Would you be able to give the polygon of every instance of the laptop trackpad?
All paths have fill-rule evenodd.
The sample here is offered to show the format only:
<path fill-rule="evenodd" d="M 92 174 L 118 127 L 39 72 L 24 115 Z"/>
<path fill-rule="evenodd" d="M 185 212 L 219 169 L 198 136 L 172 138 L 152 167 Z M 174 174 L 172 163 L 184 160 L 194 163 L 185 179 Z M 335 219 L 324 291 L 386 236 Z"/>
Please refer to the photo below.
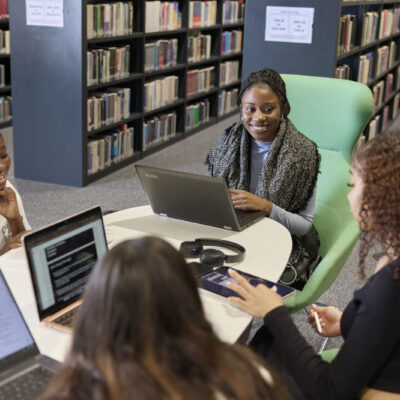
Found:
<path fill-rule="evenodd" d="M 199 237 L 208 237 L 222 239 L 232 236 L 234 232 L 227 230 L 206 225 L 166 217 L 162 217 L 154 214 L 132 219 L 114 222 L 108 225 L 112 225 L 145 233 L 165 237 L 171 238 L 183 241 L 186 240 L 193 240 Z"/>

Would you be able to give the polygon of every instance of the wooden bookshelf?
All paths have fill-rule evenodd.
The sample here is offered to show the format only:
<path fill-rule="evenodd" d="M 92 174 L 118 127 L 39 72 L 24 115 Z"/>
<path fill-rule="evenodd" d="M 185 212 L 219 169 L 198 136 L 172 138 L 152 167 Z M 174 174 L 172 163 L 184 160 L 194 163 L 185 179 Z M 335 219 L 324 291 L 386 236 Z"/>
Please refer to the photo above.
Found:
<path fill-rule="evenodd" d="M 220 63 L 232 60 L 241 60 L 242 51 L 221 56 L 221 38 L 224 31 L 245 30 L 243 21 L 226 24 L 222 23 L 223 0 L 217 0 L 216 23 L 211 26 L 189 28 L 189 1 L 178 0 L 182 24 L 181 28 L 168 31 L 145 32 L 146 10 L 146 0 L 133 0 L 133 32 L 127 35 L 87 39 L 87 6 L 105 3 L 116 3 L 116 1 L 80 0 L 69 0 L 64 3 L 64 28 L 57 28 L 26 25 L 25 2 L 14 1 L 10 4 L 12 48 L 20 49 L 11 63 L 13 85 L 14 143 L 15 177 L 75 186 L 83 186 L 109 174 L 223 119 L 228 115 L 218 116 L 218 100 L 223 90 L 233 90 L 240 87 L 240 78 L 221 88 L 219 83 Z M 94 173 L 88 175 L 88 142 L 94 135 L 107 134 L 123 123 L 134 128 L 134 153 L 127 158 Z M 87 102 L 90 97 L 115 87 L 131 89 L 130 113 L 128 118 L 88 132 Z M 130 69 L 128 74 L 120 79 L 114 79 L 89 85 L 87 81 L 87 50 L 120 47 L 130 45 Z M 173 75 L 179 77 L 179 88 L 176 100 L 167 105 L 148 111 L 144 111 L 144 83 Z M 177 64 L 161 70 L 145 72 L 145 45 L 153 41 L 178 39 Z M 177 114 L 176 133 L 169 138 L 145 149 L 143 145 L 143 124 L 151 118 L 173 112 Z M 187 71 L 210 67 L 215 66 L 213 85 L 207 91 L 186 97 Z M 187 43 L 189 35 L 212 35 L 210 58 L 189 64 L 187 56 Z M 194 104 L 207 102 L 210 113 L 208 121 L 190 130 L 186 128 L 186 108 Z"/>
<path fill-rule="evenodd" d="M 245 22 L 245 30 L 243 50 L 243 76 L 247 76 L 250 72 L 267 66 L 275 69 L 281 73 L 288 73 L 318 76 L 335 77 L 336 67 L 346 64 L 350 67 L 350 79 L 358 82 L 359 78 L 360 57 L 370 52 L 374 54 L 373 74 L 365 83 L 372 89 L 380 81 L 386 81 L 389 73 L 393 74 L 393 80 L 392 89 L 383 103 L 376 106 L 371 120 L 377 116 L 382 114 L 386 106 L 389 114 L 388 122 L 385 128 L 386 130 L 398 112 L 398 107 L 395 100 L 396 94 L 400 93 L 400 82 L 397 82 L 397 69 L 400 64 L 400 29 L 396 29 L 380 39 L 378 35 L 369 43 L 362 43 L 364 15 L 368 12 L 376 12 L 378 16 L 378 30 L 380 22 L 382 10 L 393 10 L 400 5 L 400 0 L 359 0 L 355 1 L 333 0 L 326 2 L 322 2 L 318 0 L 286 0 L 285 7 L 314 7 L 314 18 L 312 44 L 274 42 L 264 41 L 266 11 L 265 4 L 246 3 Z M 357 22 L 353 44 L 346 52 L 338 52 L 338 48 L 341 38 L 340 24 L 342 15 L 354 15 Z M 383 72 L 375 72 L 377 55 L 377 50 L 385 45 L 390 46 L 391 41 L 396 44 L 396 52 L 392 65 L 388 65 Z M 282 6 L 281 0 L 273 0 L 268 2 L 268 6 Z M 369 130 L 367 126 L 364 136 L 368 137 Z M 382 126 L 378 126 L 377 134 L 382 130 Z M 263 14 L 263 18 L 258 17 Z"/>

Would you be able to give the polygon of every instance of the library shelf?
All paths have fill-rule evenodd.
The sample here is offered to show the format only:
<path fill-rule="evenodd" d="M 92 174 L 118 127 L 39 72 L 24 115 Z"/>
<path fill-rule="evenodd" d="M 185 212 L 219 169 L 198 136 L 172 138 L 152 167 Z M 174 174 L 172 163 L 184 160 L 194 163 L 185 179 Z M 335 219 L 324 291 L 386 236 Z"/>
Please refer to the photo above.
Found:
<path fill-rule="evenodd" d="M 223 119 L 227 116 L 218 116 L 219 95 L 224 89 L 240 84 L 240 80 L 220 88 L 219 78 L 220 64 L 231 58 L 241 61 L 242 51 L 221 56 L 221 42 L 224 31 L 245 29 L 242 21 L 222 24 L 223 0 L 217 0 L 217 23 L 211 26 L 189 27 L 189 1 L 177 0 L 181 14 L 182 28 L 147 33 L 145 29 L 146 13 L 146 0 L 121 0 L 133 4 L 132 34 L 87 38 L 88 5 L 107 8 L 109 4 L 121 4 L 120 0 L 69 0 L 64 3 L 64 29 L 44 26 L 30 26 L 26 24 L 25 2 L 10 1 L 11 29 L 11 47 L 20 49 L 15 58 L 10 58 L 13 81 L 13 110 L 18 117 L 13 122 L 14 131 L 15 177 L 74 186 L 84 186 L 144 157 Z M 87 127 L 89 97 L 95 94 L 98 98 L 113 87 L 131 89 L 130 117 L 88 132 Z M 110 52 L 110 47 L 121 47 L 130 46 L 129 61 L 129 76 L 88 85 L 87 76 L 87 51 L 98 49 Z M 134 155 L 94 173 L 88 173 L 88 166 L 93 167 L 93 153 L 103 138 L 116 136 L 116 128 L 126 124 L 127 131 L 134 128 Z M 172 103 L 156 109 L 144 111 L 144 83 L 174 75 L 179 77 L 178 99 Z M 145 71 L 146 44 L 169 39 L 178 39 L 177 65 L 153 71 Z M 157 143 L 158 138 L 151 138 L 156 144 L 149 146 L 144 140 L 144 125 L 149 119 L 162 122 L 174 112 L 176 116 L 176 132 L 174 137 L 161 143 Z M 188 71 L 208 65 L 216 66 L 212 90 L 187 97 L 186 91 Z M 188 63 L 188 37 L 200 34 L 211 34 L 211 57 L 205 60 Z M 187 108 L 196 109 L 209 103 L 209 121 L 193 129 L 185 128 Z M 26 73 L 26 65 L 30 66 L 29 77 Z"/>
<path fill-rule="evenodd" d="M 156 114 L 159 114 L 165 111 L 176 107 L 185 103 L 185 99 L 178 99 L 178 100 L 158 108 L 144 112 L 143 111 L 143 116 L 146 117 Z"/>
<path fill-rule="evenodd" d="M 96 38 L 86 39 L 88 45 L 96 44 L 101 44 L 111 42 L 118 42 L 123 41 L 123 42 L 135 39 L 143 38 L 144 34 L 140 32 L 133 32 L 133 33 L 129 35 L 115 36 L 111 36 Z"/>
<path fill-rule="evenodd" d="M 7 92 L 10 92 L 11 91 L 11 87 L 10 85 L 7 85 L 0 87 L 0 94 Z"/>
<path fill-rule="evenodd" d="M 186 65 L 190 68 L 196 66 L 204 65 L 205 64 L 217 62 L 220 58 L 219 56 L 210 56 L 212 57 L 198 61 L 190 62 Z"/>
<path fill-rule="evenodd" d="M 162 69 L 157 70 L 149 71 L 144 72 L 144 77 L 151 77 L 160 75 L 164 74 L 168 74 L 173 72 L 181 70 L 186 67 L 187 64 L 180 63 L 176 65 Z"/>
<path fill-rule="evenodd" d="M 12 118 L 11 120 L 3 122 L 0 122 L 0 129 L 2 129 L 8 127 L 12 125 Z"/>
<path fill-rule="evenodd" d="M 108 130 L 111 130 L 119 126 L 124 124 L 128 124 L 141 118 L 141 113 L 132 113 L 129 117 L 113 123 L 106 125 L 105 125 L 100 128 L 94 130 L 88 131 L 87 130 L 87 134 L 90 136 L 94 135 L 98 133 L 104 132 Z"/>
<path fill-rule="evenodd" d="M 109 86 L 118 85 L 130 82 L 142 78 L 142 74 L 140 73 L 132 73 L 128 76 L 117 79 L 112 79 L 108 81 L 104 82 L 101 82 L 87 86 L 87 89 L 91 91 L 101 89 Z"/>
<path fill-rule="evenodd" d="M 224 60 L 231 58 L 237 57 L 241 57 L 242 56 L 242 52 L 234 52 L 230 53 L 221 55 L 221 59 Z"/>
<path fill-rule="evenodd" d="M 190 102 L 201 99 L 201 98 L 206 97 L 219 91 L 217 87 L 211 87 L 210 90 L 198 93 L 189 97 L 187 97 L 187 101 Z"/>
<path fill-rule="evenodd" d="M 142 151 L 142 156 L 144 157 L 148 156 L 169 146 L 181 140 L 186 136 L 183 132 L 178 132 L 173 136 L 172 136 L 160 143 L 157 143 L 146 149 Z"/>
<path fill-rule="evenodd" d="M 231 83 L 221 85 L 220 88 L 222 90 L 227 89 L 232 87 L 237 86 L 241 84 L 241 80 L 236 80 L 232 82 L 229 82 Z"/>
<path fill-rule="evenodd" d="M 141 159 L 142 157 L 142 152 L 135 152 L 133 155 L 125 159 L 111 165 L 111 166 L 98 171 L 92 174 L 88 174 L 87 179 L 88 183 L 92 183 L 110 174 L 110 173 L 118 171 L 120 169 L 130 165 L 135 162 Z"/>
<path fill-rule="evenodd" d="M 264 36 L 265 30 L 265 20 L 260 19 L 258 15 L 265 15 L 266 9 L 264 4 L 246 2 L 242 73 L 243 77 L 266 66 L 274 69 L 281 73 L 330 77 L 345 77 L 352 80 L 366 82 L 377 99 L 381 91 L 390 90 L 390 94 L 375 111 L 364 133 L 362 141 L 381 132 L 387 121 L 398 115 L 400 87 L 400 0 L 348 0 L 332 0 L 328 2 L 317 0 L 288 0 L 284 5 L 290 7 L 312 7 L 314 11 L 311 43 L 295 43 L 266 41 Z M 281 6 L 281 0 L 270 0 L 267 6 Z M 384 64 L 377 69 L 378 56 Z M 364 42 L 370 37 L 369 43 Z M 382 80 L 383 84 L 376 86 Z"/>

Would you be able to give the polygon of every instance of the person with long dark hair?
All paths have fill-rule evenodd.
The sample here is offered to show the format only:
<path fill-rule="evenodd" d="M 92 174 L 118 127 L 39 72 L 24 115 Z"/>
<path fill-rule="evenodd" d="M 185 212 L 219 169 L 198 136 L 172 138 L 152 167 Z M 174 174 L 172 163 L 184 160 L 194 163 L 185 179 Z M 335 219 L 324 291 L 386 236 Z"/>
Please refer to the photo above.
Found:
<path fill-rule="evenodd" d="M 181 255 L 165 241 L 154 237 L 145 237 L 140 239 L 126 241 L 116 246 L 105 255 L 95 267 L 85 290 L 83 303 L 75 324 L 72 347 L 63 365 L 45 394 L 43 400 L 73 400 L 190 399 L 238 399 L 282 399 L 277 387 L 278 383 L 250 350 L 240 345 L 231 346 L 219 340 L 205 317 L 194 273 Z"/>
<path fill-rule="evenodd" d="M 361 230 L 360 261 L 360 272 L 363 277 L 366 256 L 376 241 L 382 246 L 384 254 L 378 262 L 373 273 L 363 287 L 355 292 L 353 299 L 342 313 L 333 307 L 314 307 L 308 318 L 316 330 L 320 328 L 322 336 L 343 336 L 344 343 L 333 363 L 324 362 L 306 342 L 297 329 L 281 299 L 276 293 L 262 285 L 253 288 L 244 278 L 232 270 L 231 275 L 238 283 L 229 286 L 243 297 L 230 299 L 251 314 L 264 318 L 264 324 L 251 343 L 254 349 L 265 356 L 274 351 L 309 399 L 339 399 L 344 400 L 358 398 L 388 400 L 400 399 L 400 319 L 397 313 L 400 308 L 400 132 L 382 134 L 366 143 L 354 155 L 351 167 L 351 180 L 349 184 L 352 188 L 348 195 L 351 211 Z"/>
<path fill-rule="evenodd" d="M 292 233 L 293 247 L 289 262 L 290 266 L 285 271 L 281 279 L 283 283 L 291 284 L 298 289 L 302 289 L 309 275 L 318 263 L 319 238 L 313 223 L 317 179 L 319 171 L 320 157 L 317 147 L 313 142 L 296 129 L 289 117 L 290 105 L 286 95 L 286 86 L 279 73 L 274 70 L 266 68 L 250 74 L 242 83 L 239 94 L 241 116 L 240 120 L 226 129 L 209 152 L 206 160 L 211 176 L 224 179 L 229 189 L 232 202 L 234 207 L 241 210 L 257 210 L 264 211 L 266 216 L 284 225 Z"/>

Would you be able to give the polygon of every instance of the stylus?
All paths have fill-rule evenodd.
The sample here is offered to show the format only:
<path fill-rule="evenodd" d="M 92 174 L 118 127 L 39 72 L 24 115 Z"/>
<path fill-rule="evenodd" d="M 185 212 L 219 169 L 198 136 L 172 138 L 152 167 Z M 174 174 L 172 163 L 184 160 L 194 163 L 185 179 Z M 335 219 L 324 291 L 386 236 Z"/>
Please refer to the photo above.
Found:
<path fill-rule="evenodd" d="M 319 317 L 317 312 L 314 311 L 314 318 L 316 323 L 317 329 L 320 334 L 322 334 L 322 329 Z"/>

